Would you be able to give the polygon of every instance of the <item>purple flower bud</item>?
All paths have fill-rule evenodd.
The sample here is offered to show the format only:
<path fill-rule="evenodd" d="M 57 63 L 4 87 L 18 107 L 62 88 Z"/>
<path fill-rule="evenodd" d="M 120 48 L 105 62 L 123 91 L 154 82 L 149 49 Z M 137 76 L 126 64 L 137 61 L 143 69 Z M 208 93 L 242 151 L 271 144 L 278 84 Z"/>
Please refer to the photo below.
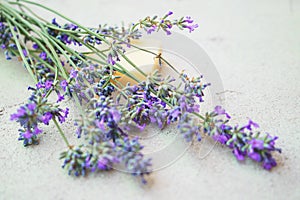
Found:
<path fill-rule="evenodd" d="M 56 18 L 53 18 L 52 20 L 52 24 L 58 26 L 59 28 L 59 24 L 56 22 Z"/>
<path fill-rule="evenodd" d="M 58 98 L 56 102 L 58 102 L 56 103 L 60 102 L 64 100 L 64 95 L 61 95 L 60 92 L 57 92 Z"/>
<path fill-rule="evenodd" d="M 34 111 L 36 108 L 36 104 L 35 103 L 31 103 L 27 105 L 27 107 L 30 111 Z"/>
<path fill-rule="evenodd" d="M 261 157 L 259 153 L 255 152 L 252 152 L 247 155 L 253 160 L 257 162 L 260 162 L 261 161 Z"/>
<path fill-rule="evenodd" d="M 13 114 L 12 114 L 10 119 L 12 120 L 16 120 L 25 115 L 26 113 L 26 111 L 24 107 L 23 106 L 21 107 L 17 110 L 17 113 Z"/>
<path fill-rule="evenodd" d="M 26 131 L 21 135 L 25 138 L 28 139 L 32 137 L 34 135 L 28 130 Z"/>
<path fill-rule="evenodd" d="M 190 16 L 186 16 L 186 19 L 182 22 L 193 23 L 195 21 L 193 20 L 192 20 Z"/>
<path fill-rule="evenodd" d="M 234 148 L 233 152 L 237 159 L 237 160 L 241 161 L 244 160 L 244 156 L 242 152 L 236 148 Z"/>
<path fill-rule="evenodd" d="M 113 59 L 112 54 L 109 54 L 107 60 L 108 64 L 114 65 L 116 63 Z"/>
<path fill-rule="evenodd" d="M 46 86 L 40 82 L 39 81 L 36 85 L 36 88 L 39 89 L 44 88 Z"/>
<path fill-rule="evenodd" d="M 66 80 L 62 80 L 60 84 L 60 85 L 65 92 L 66 90 L 67 85 L 68 87 L 68 82 Z"/>
<path fill-rule="evenodd" d="M 39 55 L 39 56 L 42 60 L 46 60 L 47 59 L 47 55 L 46 52 L 41 52 Z"/>
<path fill-rule="evenodd" d="M 276 161 L 271 157 L 268 157 L 264 159 L 263 164 L 264 169 L 269 170 L 270 170 L 277 165 Z"/>
<path fill-rule="evenodd" d="M 118 110 L 114 109 L 111 109 L 111 113 L 113 117 L 113 119 L 117 124 L 119 122 L 121 118 L 121 114 Z"/>
<path fill-rule="evenodd" d="M 27 49 L 23 49 L 22 52 L 25 57 L 29 56 L 28 55 L 27 51 L 25 50 Z"/>
<path fill-rule="evenodd" d="M 256 139 L 252 139 L 252 140 L 248 142 L 251 146 L 253 148 L 258 149 L 256 150 L 260 150 L 264 149 L 264 142 L 261 140 Z"/>
<path fill-rule="evenodd" d="M 45 83 L 45 87 L 46 89 L 50 89 L 52 86 L 53 82 L 49 80 L 48 79 Z"/>
<path fill-rule="evenodd" d="M 167 14 L 167 16 L 169 16 L 173 14 L 172 10 L 171 12 L 170 10 Z"/>
<path fill-rule="evenodd" d="M 199 27 L 198 24 L 194 24 L 192 25 L 182 25 L 183 29 L 184 28 L 190 29 L 189 30 L 190 33 L 195 30 L 195 29 Z"/>
<path fill-rule="evenodd" d="M 100 158 L 98 161 L 98 166 L 97 164 L 98 169 L 102 170 L 106 170 L 108 167 L 107 168 L 108 160 L 105 158 Z"/>
<path fill-rule="evenodd" d="M 225 111 L 226 110 L 221 108 L 223 107 L 220 106 L 216 106 L 214 110 L 215 113 L 219 115 L 225 115 L 229 120 L 231 118 L 229 114 Z"/>
<path fill-rule="evenodd" d="M 218 142 L 220 142 L 222 144 L 227 144 L 225 143 L 229 140 L 228 139 L 225 135 L 221 135 L 218 134 L 214 135 L 213 134 L 213 139 Z"/>
<path fill-rule="evenodd" d="M 150 34 L 155 31 L 157 27 L 155 25 L 151 26 L 147 31 L 147 34 Z"/>
<path fill-rule="evenodd" d="M 52 114 L 50 112 L 46 112 L 48 113 L 45 113 L 44 117 L 43 115 L 41 120 L 45 125 L 49 125 L 49 122 L 52 118 Z"/>
<path fill-rule="evenodd" d="M 96 121 L 95 123 L 98 128 L 103 131 L 105 131 L 104 117 L 103 119 L 102 117 L 101 121 Z"/>
<path fill-rule="evenodd" d="M 37 50 L 39 48 L 38 44 L 34 43 L 32 47 L 33 49 Z"/>
<path fill-rule="evenodd" d="M 36 135 L 40 134 L 41 132 L 42 134 L 42 130 L 37 127 L 35 127 L 33 134 Z"/>
<path fill-rule="evenodd" d="M 249 130 L 252 130 L 252 127 L 257 128 L 259 128 L 259 125 L 258 124 L 254 122 L 250 119 L 248 123 L 248 124 L 241 128 L 244 129 L 245 129 L 245 128 Z"/>
<path fill-rule="evenodd" d="M 167 30 L 164 31 L 168 34 L 166 35 L 171 35 L 172 34 L 171 31 Z"/>
<path fill-rule="evenodd" d="M 65 120 L 67 117 L 69 113 L 69 108 L 66 108 L 66 110 L 62 110 L 63 114 L 63 115 L 59 113 L 58 118 L 60 123 L 66 122 L 65 121 Z"/>
<path fill-rule="evenodd" d="M 76 78 L 78 74 L 78 71 L 77 71 L 73 69 L 71 69 L 70 76 L 72 78 Z"/>

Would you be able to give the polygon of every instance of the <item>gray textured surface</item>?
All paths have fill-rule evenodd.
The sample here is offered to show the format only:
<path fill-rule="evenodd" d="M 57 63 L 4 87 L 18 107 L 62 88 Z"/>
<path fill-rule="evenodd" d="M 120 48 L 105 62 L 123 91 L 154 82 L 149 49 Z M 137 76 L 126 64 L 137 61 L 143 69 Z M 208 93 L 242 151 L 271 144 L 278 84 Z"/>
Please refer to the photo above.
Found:
<path fill-rule="evenodd" d="M 40 145 L 32 148 L 24 148 L 17 141 L 17 125 L 8 120 L 10 114 L 15 111 L 20 103 L 24 102 L 29 94 L 25 89 L 32 82 L 19 62 L 9 62 L 4 60 L 4 56 L 0 55 L 0 111 L 0 154 L 0 199 L 191 199 L 264 199 L 300 199 L 300 169 L 299 154 L 300 146 L 299 121 L 300 107 L 299 103 L 300 95 L 300 2 L 296 0 L 216 1 L 188 0 L 166 1 L 136 1 L 132 0 L 124 1 L 95 0 L 77 1 L 68 0 L 64 1 L 54 0 L 50 1 L 40 1 L 89 26 L 104 22 L 117 23 L 121 20 L 127 22 L 134 21 L 146 15 L 161 14 L 173 9 L 177 16 L 192 15 L 201 27 L 189 36 L 203 47 L 215 63 L 223 81 L 226 99 L 224 103 L 236 122 L 246 122 L 248 116 L 261 124 L 261 129 L 279 136 L 278 144 L 283 150 L 283 154 L 278 156 L 279 164 L 272 172 L 263 171 L 258 165 L 248 162 L 240 165 L 230 153 L 217 148 L 203 160 L 199 154 L 201 146 L 197 143 L 180 159 L 169 167 L 152 174 L 150 184 L 146 186 L 141 185 L 129 175 L 116 172 L 92 175 L 85 178 L 71 178 L 60 168 L 59 153 L 63 148 L 63 144 L 55 130 L 49 127 Z"/>

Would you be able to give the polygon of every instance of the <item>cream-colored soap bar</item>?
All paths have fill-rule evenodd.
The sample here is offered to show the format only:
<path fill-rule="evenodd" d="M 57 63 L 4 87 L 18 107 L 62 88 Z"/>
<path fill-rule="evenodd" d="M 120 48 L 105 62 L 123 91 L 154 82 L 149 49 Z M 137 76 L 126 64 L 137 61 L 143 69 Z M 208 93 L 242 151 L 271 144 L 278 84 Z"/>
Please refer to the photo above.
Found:
<path fill-rule="evenodd" d="M 156 70 L 160 71 L 164 64 L 160 62 L 159 56 L 156 56 L 152 54 L 139 50 L 133 49 L 135 50 L 129 50 L 126 54 L 127 57 L 140 69 L 147 75 L 151 73 Z M 163 53 L 162 51 L 161 44 L 159 41 L 155 40 L 150 40 L 152 41 L 134 41 L 133 44 L 145 48 L 149 49 L 157 55 L 161 55 Z M 125 59 L 121 59 L 120 64 L 121 65 L 137 78 L 142 81 L 146 79 L 146 77 L 131 66 Z M 132 84 L 136 84 L 136 81 L 133 80 L 127 76 L 117 73 L 122 77 L 118 80 L 125 86 L 128 82 Z"/>

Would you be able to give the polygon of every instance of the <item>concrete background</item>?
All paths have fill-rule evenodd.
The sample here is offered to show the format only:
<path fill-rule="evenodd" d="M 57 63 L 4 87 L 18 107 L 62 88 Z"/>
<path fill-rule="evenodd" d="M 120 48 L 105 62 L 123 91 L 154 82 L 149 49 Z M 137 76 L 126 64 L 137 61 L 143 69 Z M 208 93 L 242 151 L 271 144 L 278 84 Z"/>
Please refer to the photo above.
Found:
<path fill-rule="evenodd" d="M 230 152 L 215 149 L 203 160 L 199 154 L 200 144 L 196 144 L 176 162 L 164 169 L 153 173 L 149 184 L 144 186 L 127 174 L 116 172 L 92 175 L 84 178 L 74 178 L 67 175 L 60 167 L 61 163 L 58 159 L 60 151 L 64 149 L 64 145 L 52 125 L 47 129 L 40 146 L 25 149 L 17 140 L 17 124 L 9 121 L 9 117 L 27 98 L 29 94 L 26 88 L 33 82 L 18 61 L 5 61 L 4 56 L 0 55 L 0 138 L 0 199 L 192 199 L 300 199 L 300 164 L 299 160 L 300 140 L 299 128 L 300 124 L 300 78 L 300 0 L 229 0 L 225 1 L 217 0 L 204 1 L 200 0 L 160 0 L 143 1 L 131 0 L 123 1 L 95 0 L 75 1 L 69 0 L 61 1 L 57 0 L 45 1 L 38 1 L 60 11 L 86 25 L 93 26 L 102 23 L 118 24 L 121 20 L 127 23 L 148 15 L 163 14 L 170 10 L 174 11 L 175 16 L 190 15 L 199 23 L 200 28 L 188 36 L 203 47 L 214 62 L 223 81 L 225 98 L 224 103 L 236 122 L 246 123 L 248 117 L 259 123 L 262 130 L 279 136 L 278 145 L 284 152 L 277 157 L 279 164 L 272 172 L 265 171 L 258 165 L 248 161 L 244 164 L 238 163 Z M 72 128 L 71 122 L 64 130 Z"/>

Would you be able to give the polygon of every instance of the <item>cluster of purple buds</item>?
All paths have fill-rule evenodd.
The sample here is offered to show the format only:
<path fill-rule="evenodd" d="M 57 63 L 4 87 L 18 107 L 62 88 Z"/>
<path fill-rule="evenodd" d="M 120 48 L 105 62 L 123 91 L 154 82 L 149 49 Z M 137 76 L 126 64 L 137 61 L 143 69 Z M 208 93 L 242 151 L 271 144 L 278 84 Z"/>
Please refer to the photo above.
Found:
<path fill-rule="evenodd" d="M 116 41 L 113 41 L 111 44 L 110 50 L 107 56 L 107 63 L 111 65 L 115 65 L 117 61 L 118 63 L 120 60 L 119 56 L 119 52 L 124 53 L 125 53 L 125 50 L 122 45 L 117 44 Z"/>
<path fill-rule="evenodd" d="M 191 142 L 192 141 L 195 136 L 199 142 L 201 140 L 200 127 L 200 126 L 198 122 L 192 114 L 193 113 L 198 113 L 200 107 L 197 103 L 196 105 L 194 98 L 187 98 L 193 95 L 182 95 L 178 101 L 176 107 L 175 105 L 172 109 L 168 110 L 166 124 L 174 123 L 177 122 L 177 127 L 179 131 L 183 136 L 187 142 Z"/>
<path fill-rule="evenodd" d="M 155 16 L 151 18 L 149 17 L 147 17 L 142 20 L 140 20 L 139 24 L 140 28 L 142 28 L 149 34 L 151 34 L 153 32 L 158 31 L 161 29 L 165 31 L 167 35 L 169 35 L 171 34 L 171 30 L 173 26 L 173 22 L 168 19 L 166 19 L 174 13 L 171 11 L 169 11 L 163 18 L 159 19 L 158 16 Z"/>
<path fill-rule="evenodd" d="M 177 127 L 180 132 L 183 136 L 186 141 L 188 142 L 192 142 L 195 136 L 199 142 L 200 140 L 201 142 L 201 126 L 197 120 L 195 120 L 191 114 L 186 112 L 180 117 L 180 121 L 178 123 Z"/>
<path fill-rule="evenodd" d="M 89 63 L 84 62 L 82 61 L 87 59 L 86 58 L 83 54 L 79 53 L 77 54 L 79 55 L 72 55 L 71 54 L 70 59 L 75 66 L 79 68 L 83 68 L 89 66 Z M 67 62 L 68 63 L 70 63 L 69 59 Z"/>
<path fill-rule="evenodd" d="M 151 34 L 153 32 L 158 31 L 161 29 L 168 35 L 172 34 L 171 33 L 171 29 L 175 26 L 176 26 L 180 29 L 188 29 L 190 33 L 191 32 L 194 31 L 198 26 L 198 24 L 194 24 L 194 21 L 189 17 L 182 18 L 178 20 L 171 20 L 167 18 L 173 14 L 173 13 L 174 12 L 170 11 L 166 14 L 160 20 L 157 16 L 151 17 L 153 18 L 147 17 L 145 18 L 138 23 L 140 27 L 141 28 L 142 28 L 149 34 Z"/>
<path fill-rule="evenodd" d="M 203 102 L 204 100 L 204 95 L 203 91 L 206 87 L 210 86 L 210 83 L 203 83 L 202 78 L 204 77 L 202 76 L 190 78 L 186 75 L 188 74 L 181 73 L 180 77 L 182 81 L 184 84 L 184 92 L 185 90 L 187 94 L 188 93 L 192 94 L 196 96 L 200 102 Z"/>
<path fill-rule="evenodd" d="M 128 123 L 126 124 L 134 125 L 142 131 L 148 123 L 157 123 L 160 128 L 164 126 L 167 114 L 166 103 L 156 96 L 151 93 L 151 89 L 152 91 L 155 86 L 152 82 L 152 76 L 149 76 L 146 81 L 141 82 L 137 85 L 131 86 L 129 84 L 124 88 L 122 93 L 117 96 L 117 104 L 122 113 L 122 121 Z"/>
<path fill-rule="evenodd" d="M 98 65 L 91 65 L 85 67 L 79 68 L 76 70 L 72 70 L 70 74 L 70 82 L 68 85 L 69 94 L 76 94 L 80 102 L 84 102 L 88 103 L 91 99 L 96 98 L 100 96 L 111 96 L 115 89 L 110 81 L 114 79 L 111 68 L 107 67 L 103 67 Z"/>
<path fill-rule="evenodd" d="M 69 175 L 81 176 L 85 176 L 88 172 L 104 171 L 112 169 L 113 165 L 119 162 L 115 155 L 116 155 L 115 151 L 116 151 L 114 143 L 110 142 L 103 142 L 100 144 L 88 145 L 82 146 L 84 145 L 76 146 L 77 147 L 70 146 L 67 151 L 61 153 L 60 159 L 64 160 L 62 167 L 68 170 Z"/>
<path fill-rule="evenodd" d="M 181 29 L 188 29 L 190 33 L 196 29 L 197 27 L 198 29 L 198 24 L 194 24 L 194 21 L 190 18 L 192 17 L 186 16 L 188 17 L 182 18 L 178 21 L 177 22 L 178 27 Z"/>
<path fill-rule="evenodd" d="M 178 123 L 178 127 L 180 131 L 189 142 L 195 135 L 200 141 L 200 127 L 195 125 L 195 121 L 190 113 L 199 112 L 199 105 L 196 103 L 195 98 L 198 94 L 193 92 L 189 93 L 184 92 L 180 86 L 175 86 L 172 84 L 176 79 L 169 77 L 164 78 L 156 71 L 147 77 L 147 80 L 142 82 L 137 85 L 133 86 L 128 85 L 128 86 L 124 88 L 124 92 L 127 97 L 123 98 L 127 101 L 123 104 L 117 103 L 124 106 L 122 108 L 122 120 L 130 124 L 130 123 L 134 122 L 138 127 L 142 129 L 149 123 L 157 123 L 160 128 L 161 128 L 172 123 Z M 121 102 L 120 100 L 123 94 L 120 94 L 117 102 Z M 198 79 L 198 83 L 200 83 L 200 79 Z M 150 91 L 154 91 L 155 95 Z"/>
<path fill-rule="evenodd" d="M 152 75 L 148 77 L 145 83 L 145 88 L 151 88 L 151 90 L 156 92 L 157 97 L 164 100 L 164 102 L 169 104 L 174 107 L 186 108 L 185 111 L 190 112 L 199 112 L 199 107 L 196 103 L 195 98 L 197 97 L 203 99 L 204 93 L 203 95 L 203 91 L 208 84 L 203 84 L 201 77 L 198 77 L 189 79 L 186 75 L 182 74 L 180 76 L 184 85 L 183 89 L 181 86 L 181 83 L 177 85 L 174 84 L 175 79 L 169 76 L 162 78 L 162 75 L 155 70 Z"/>
<path fill-rule="evenodd" d="M 128 28 L 124 27 L 117 27 L 107 26 L 107 24 L 101 25 L 100 23 L 99 28 L 95 29 L 91 29 L 96 33 L 99 34 L 103 37 L 105 38 L 110 36 L 123 40 L 123 42 L 129 42 L 130 39 L 139 39 L 142 35 L 137 29 L 133 30 L 132 30 L 130 26 Z M 120 40 L 119 42 L 121 42 Z"/>
<path fill-rule="evenodd" d="M 25 105 L 20 107 L 17 111 L 17 113 L 11 115 L 11 120 L 15 120 L 21 124 L 22 128 L 23 129 L 19 129 L 20 133 L 19 132 L 20 135 L 19 140 L 23 140 L 24 142 L 23 141 L 24 146 L 25 146 L 38 143 L 37 136 L 39 134 L 42 132 L 38 127 L 38 121 L 36 113 L 37 113 L 37 106 L 35 102 L 30 102 Z M 42 117 L 41 114 L 40 117 Z"/>
<path fill-rule="evenodd" d="M 1 44 L 0 42 L 1 48 L 2 49 L 7 49 L 8 46 L 13 36 L 11 32 L 10 31 L 9 27 L 4 24 L 6 23 L 0 22 L 0 38 Z"/>
<path fill-rule="evenodd" d="M 101 23 L 97 29 L 95 28 L 89 30 L 93 31 L 95 34 L 99 35 L 98 37 L 90 34 L 83 36 L 83 39 L 84 43 L 91 45 L 98 45 L 102 44 L 102 40 L 103 38 L 107 39 L 107 38 L 111 39 L 111 43 L 122 48 L 120 48 L 124 53 L 124 48 L 121 46 L 124 44 L 128 47 L 130 47 L 130 43 L 132 39 L 133 40 L 140 39 L 142 36 L 141 32 L 137 29 L 132 29 L 131 25 L 127 28 L 123 26 L 121 27 L 117 27 L 107 26 L 107 24 L 101 25 Z"/>
<path fill-rule="evenodd" d="M 78 136 L 84 135 L 86 140 L 91 144 L 99 143 L 112 140 L 114 141 L 121 136 L 125 134 L 119 126 L 119 123 L 121 119 L 121 114 L 119 110 L 113 105 L 113 100 L 109 97 L 101 96 L 97 99 L 94 99 L 94 101 L 89 102 L 90 106 L 87 110 L 87 116 L 81 116 L 81 119 L 77 120 L 76 123 L 77 127 L 78 127 L 76 132 Z"/>
<path fill-rule="evenodd" d="M 65 44 L 69 45 L 72 44 L 82 46 L 81 42 L 80 44 L 80 39 L 70 36 L 69 34 L 62 31 L 57 30 L 49 27 L 47 31 L 48 31 L 48 34 L 58 39 Z M 74 31 L 78 30 L 78 26 L 70 23 L 68 23 L 62 26 L 58 24 L 55 18 L 53 19 L 52 20 L 52 24 L 57 27 L 65 30 L 69 30 Z"/>
<path fill-rule="evenodd" d="M 60 159 L 64 159 L 64 164 L 63 162 L 62 168 L 67 168 L 69 176 L 73 174 L 77 176 L 82 175 L 84 176 L 86 173 L 86 166 L 85 162 L 87 158 L 87 153 L 83 150 L 82 146 L 78 146 L 80 147 L 69 147 L 68 151 L 62 152 L 60 158 Z"/>
<path fill-rule="evenodd" d="M 117 139 L 115 143 L 116 145 L 116 157 L 120 162 L 121 163 L 125 165 L 126 171 L 127 171 L 132 174 L 132 175 L 141 177 L 143 184 L 147 183 L 144 176 L 149 175 L 151 171 L 150 167 L 152 166 L 150 158 L 146 159 L 140 151 L 144 148 L 143 147 L 139 142 L 137 137 L 132 139 L 125 137 L 126 138 L 121 138 Z"/>
<path fill-rule="evenodd" d="M 83 42 L 90 45 L 96 45 L 94 44 L 98 45 L 102 44 L 101 39 L 93 35 L 88 35 L 83 38 Z"/>
<path fill-rule="evenodd" d="M 52 81 L 47 82 L 46 80 L 46 84 L 38 83 L 36 88 L 29 87 L 30 90 L 34 90 L 32 94 L 28 101 L 28 103 L 18 109 L 16 113 L 11 115 L 11 120 L 14 120 L 20 123 L 22 129 L 20 129 L 20 135 L 19 140 L 23 140 L 24 147 L 29 145 L 38 143 L 38 135 L 43 131 L 37 126 L 41 123 L 47 125 L 49 125 L 50 120 L 57 117 L 61 124 L 63 123 L 67 117 L 70 110 L 67 108 L 64 110 L 58 107 L 58 105 L 53 105 L 48 102 L 44 92 L 47 92 L 52 86 Z"/>
<path fill-rule="evenodd" d="M 237 125 L 233 127 L 228 124 L 230 117 L 228 113 L 223 109 L 219 106 L 217 106 L 214 111 L 206 115 L 205 120 L 203 124 L 203 129 L 206 134 L 210 135 L 213 139 L 230 148 L 235 156 L 239 161 L 244 160 L 246 156 L 259 163 L 261 163 L 265 170 L 269 170 L 277 165 L 277 164 L 271 153 L 275 151 L 281 152 L 281 149 L 275 147 L 275 142 L 278 137 L 274 137 L 267 133 L 263 134 L 260 132 L 254 131 L 254 128 L 258 128 L 260 126 L 251 120 L 250 119 L 247 125 L 241 127 Z M 225 119 L 224 119 L 220 116 L 225 116 Z"/>
<path fill-rule="evenodd" d="M 85 160 L 85 167 L 92 172 L 94 172 L 98 170 L 100 171 L 104 171 L 112 169 L 114 164 L 120 163 L 118 162 L 120 161 L 116 158 L 115 153 L 115 145 L 114 143 L 110 141 L 106 141 L 98 144 L 94 143 L 96 144 L 86 146 L 87 152 L 88 154 Z"/>
<path fill-rule="evenodd" d="M 151 159 L 145 159 L 141 151 L 144 147 L 139 143 L 137 138 L 130 139 L 127 137 L 123 138 L 119 138 L 114 142 L 109 141 L 103 142 L 99 144 L 89 144 L 85 146 L 81 145 L 82 146 L 75 147 L 71 146 L 68 150 L 62 153 L 60 159 L 64 160 L 62 167 L 67 169 L 69 174 L 73 174 L 76 176 L 85 176 L 87 172 L 106 171 L 114 168 L 119 169 L 123 171 L 128 172 L 135 176 L 139 176 L 142 180 L 143 183 L 147 183 L 144 176 L 149 174 L 151 171 Z"/>

